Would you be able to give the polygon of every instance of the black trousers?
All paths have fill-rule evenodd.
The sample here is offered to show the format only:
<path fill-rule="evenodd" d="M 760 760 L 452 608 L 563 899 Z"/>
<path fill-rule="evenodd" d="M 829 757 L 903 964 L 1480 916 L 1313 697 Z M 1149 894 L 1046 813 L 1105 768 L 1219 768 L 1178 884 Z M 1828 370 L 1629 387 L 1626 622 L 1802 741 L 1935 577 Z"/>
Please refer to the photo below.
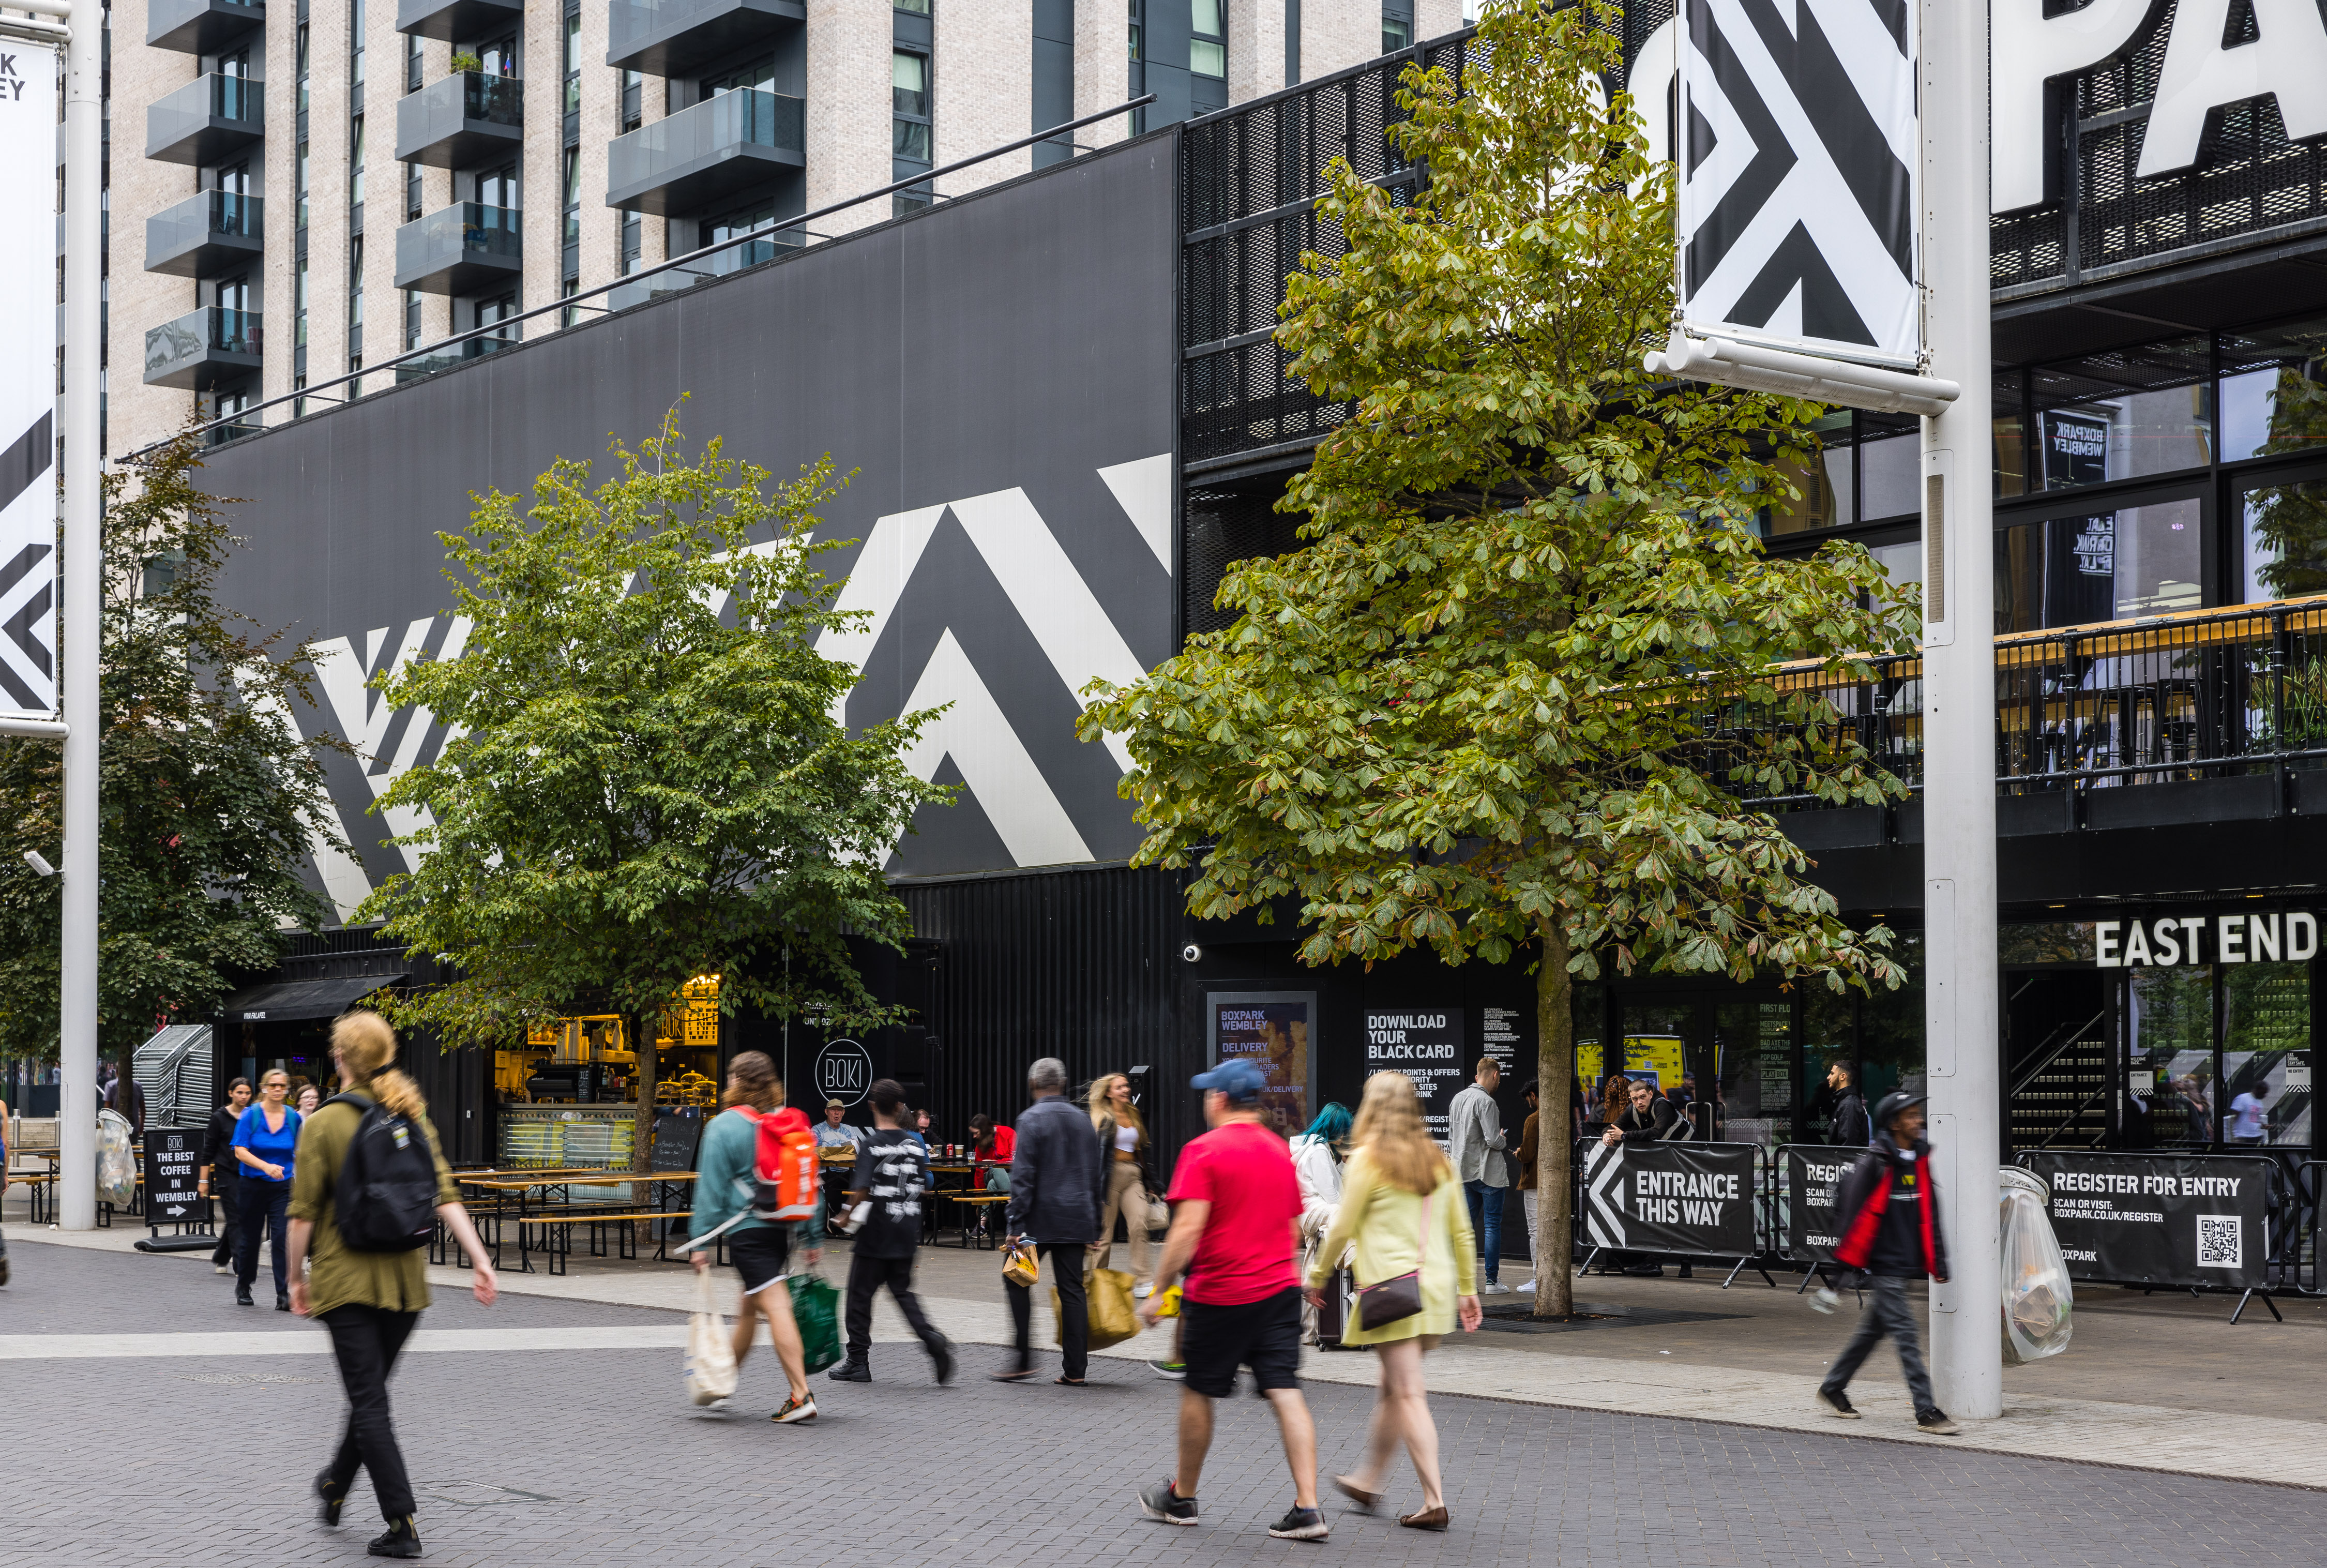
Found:
<path fill-rule="evenodd" d="M 927 1317 L 911 1287 L 914 1259 L 911 1256 L 894 1258 L 872 1256 L 858 1252 L 853 1258 L 847 1280 L 845 1310 L 847 1360 L 863 1363 L 868 1357 L 874 1296 L 884 1284 L 919 1340 L 933 1353 L 943 1342 L 943 1337 Z"/>
<path fill-rule="evenodd" d="M 350 1303 L 322 1313 L 350 1405 L 345 1433 L 327 1472 L 335 1489 L 344 1496 L 360 1470 L 369 1471 L 383 1518 L 392 1522 L 416 1511 L 407 1474 L 394 1433 L 387 1385 L 396 1359 L 420 1315 Z"/>
<path fill-rule="evenodd" d="M 238 1177 L 225 1171 L 223 1166 L 213 1166 L 211 1187 L 220 1212 L 219 1240 L 211 1257 L 213 1265 L 226 1265 L 238 1260 L 241 1227 L 241 1183 Z"/>
<path fill-rule="evenodd" d="M 240 1204 L 243 1221 L 237 1259 L 237 1281 L 247 1289 L 257 1280 L 260 1241 L 271 1235 L 273 1269 L 277 1296 L 287 1293 L 287 1209 L 292 1183 L 256 1179 L 241 1181 Z"/>
<path fill-rule="evenodd" d="M 1040 1243 L 1037 1248 L 1038 1259 L 1050 1259 L 1059 1296 L 1064 1376 L 1079 1379 L 1086 1375 L 1088 1356 L 1088 1310 L 1083 1281 L 1083 1266 L 1088 1252 L 1087 1245 L 1079 1243 Z M 1032 1287 L 1005 1281 L 1014 1325 L 1017 1365 L 1022 1368 L 1031 1366 Z"/>

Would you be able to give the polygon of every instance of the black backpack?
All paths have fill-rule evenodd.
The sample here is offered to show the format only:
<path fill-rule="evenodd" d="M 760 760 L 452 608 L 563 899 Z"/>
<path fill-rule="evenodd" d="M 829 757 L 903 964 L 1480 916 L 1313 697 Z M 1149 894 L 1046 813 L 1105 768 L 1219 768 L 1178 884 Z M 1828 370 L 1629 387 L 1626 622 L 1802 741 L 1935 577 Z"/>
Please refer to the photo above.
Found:
<path fill-rule="evenodd" d="M 428 1245 L 433 1234 L 439 1190 L 433 1146 L 424 1127 L 360 1094 L 337 1095 L 327 1104 L 348 1104 L 360 1109 L 361 1118 L 349 1146 L 333 1195 L 336 1227 L 343 1245 L 355 1251 L 382 1253 L 409 1252 Z"/>

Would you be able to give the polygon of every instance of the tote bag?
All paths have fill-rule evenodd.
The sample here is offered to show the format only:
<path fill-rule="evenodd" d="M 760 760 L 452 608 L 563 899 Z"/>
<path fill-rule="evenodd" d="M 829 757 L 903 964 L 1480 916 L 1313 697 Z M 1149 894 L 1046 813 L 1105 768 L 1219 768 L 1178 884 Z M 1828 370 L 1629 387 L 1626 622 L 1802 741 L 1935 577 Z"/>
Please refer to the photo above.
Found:
<path fill-rule="evenodd" d="M 734 1395 L 739 1382 L 729 1329 L 715 1306 L 707 1270 L 699 1271 L 696 1302 L 688 1321 L 686 1352 L 685 1377 L 691 1403 L 700 1407 Z"/>

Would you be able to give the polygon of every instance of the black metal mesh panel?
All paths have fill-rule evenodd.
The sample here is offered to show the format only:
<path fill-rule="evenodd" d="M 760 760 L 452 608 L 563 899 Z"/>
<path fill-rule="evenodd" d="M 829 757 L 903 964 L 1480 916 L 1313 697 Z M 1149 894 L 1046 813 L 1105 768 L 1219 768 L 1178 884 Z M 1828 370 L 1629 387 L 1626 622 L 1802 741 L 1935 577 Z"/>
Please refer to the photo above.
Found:
<path fill-rule="evenodd" d="M 1295 534 L 1300 519 L 1274 510 L 1274 494 L 1190 489 L 1185 508 L 1187 534 L 1183 557 L 1183 619 L 1188 636 L 1223 630 L 1234 623 L 1235 614 L 1214 608 L 1213 598 L 1229 566 L 1238 560 L 1285 555 L 1302 546 Z"/>

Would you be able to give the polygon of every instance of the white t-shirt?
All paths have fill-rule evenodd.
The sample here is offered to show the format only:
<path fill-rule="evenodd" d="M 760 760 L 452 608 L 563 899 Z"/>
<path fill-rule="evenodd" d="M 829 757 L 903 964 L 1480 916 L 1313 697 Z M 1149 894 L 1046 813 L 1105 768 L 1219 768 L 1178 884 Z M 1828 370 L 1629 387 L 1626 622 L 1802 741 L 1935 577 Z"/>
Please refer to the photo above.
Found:
<path fill-rule="evenodd" d="M 2261 1138 L 2265 1134 L 2266 1103 L 2248 1091 L 2235 1097 L 2231 1106 L 2234 1120 L 2231 1136 L 2240 1138 Z"/>
<path fill-rule="evenodd" d="M 1115 1147 L 1119 1152 L 1131 1153 L 1135 1151 L 1139 1134 L 1135 1128 L 1118 1124 L 1115 1132 Z"/>

